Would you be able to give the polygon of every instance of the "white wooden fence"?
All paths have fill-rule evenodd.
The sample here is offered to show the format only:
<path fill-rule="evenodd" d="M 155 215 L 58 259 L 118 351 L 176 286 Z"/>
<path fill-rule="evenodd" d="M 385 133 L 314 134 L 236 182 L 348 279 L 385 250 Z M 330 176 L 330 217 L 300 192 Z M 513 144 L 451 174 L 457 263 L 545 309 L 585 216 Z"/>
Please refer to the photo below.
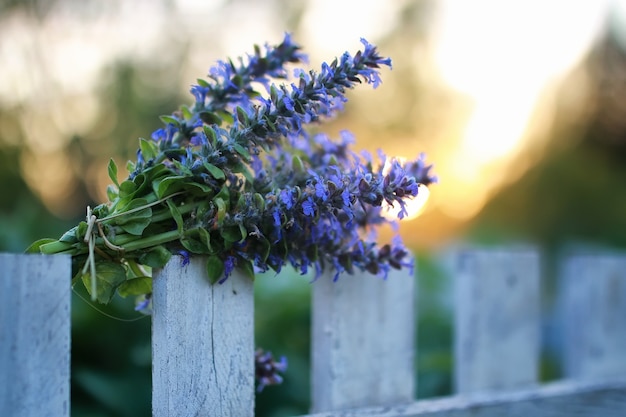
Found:
<path fill-rule="evenodd" d="M 576 256 L 565 261 L 558 291 L 565 380 L 539 385 L 541 285 L 539 256 L 533 250 L 469 250 L 459 254 L 455 271 L 455 396 L 414 402 L 415 318 L 415 278 L 396 272 L 385 281 L 369 276 L 341 276 L 338 282 L 322 278 L 312 285 L 312 413 L 309 417 L 336 416 L 400 417 L 539 416 L 626 416 L 626 255 Z M 211 286 L 205 281 L 202 259 L 195 259 L 184 269 L 176 259 L 155 275 L 152 338 L 153 354 L 153 416 L 254 416 L 253 292 L 250 280 L 234 275 L 225 284 Z M 70 291 L 70 261 L 69 257 L 0 254 L 0 416 L 23 417 L 40 416 L 69 417 Z"/>

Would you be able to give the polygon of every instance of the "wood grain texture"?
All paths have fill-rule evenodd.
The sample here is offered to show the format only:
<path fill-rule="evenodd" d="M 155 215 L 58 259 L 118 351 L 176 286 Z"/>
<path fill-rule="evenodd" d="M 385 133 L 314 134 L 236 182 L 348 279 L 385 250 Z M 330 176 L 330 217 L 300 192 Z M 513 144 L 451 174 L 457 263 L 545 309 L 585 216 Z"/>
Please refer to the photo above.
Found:
<path fill-rule="evenodd" d="M 539 263 L 538 253 L 531 250 L 468 250 L 460 253 L 456 272 L 455 309 L 455 377 L 456 391 L 460 393 L 528 387 L 536 383 L 538 370 L 540 345 L 539 310 L 540 306 Z"/>
<path fill-rule="evenodd" d="M 0 416 L 23 417 L 41 416 L 60 417 L 70 416 L 70 330 L 71 270 L 70 257 L 61 255 L 52 256 L 0 254 Z"/>
<path fill-rule="evenodd" d="M 206 258 L 193 258 L 190 264 L 182 269 L 178 258 L 173 259 L 154 276 L 152 334 L 153 362 L 153 417 L 222 416 L 250 417 L 254 415 L 254 321 L 253 281 L 235 271 L 223 284 L 210 285 L 206 277 Z"/>
<path fill-rule="evenodd" d="M 420 401 L 405 405 L 364 408 L 353 410 L 312 414 L 303 417 L 530 417 L 621 417 L 626 415 L 626 380 L 622 379 L 600 383 L 584 383 L 577 381 L 562 381 L 531 389 L 455 396 L 446 398 Z"/>
<path fill-rule="evenodd" d="M 415 353 L 415 278 L 405 271 L 393 271 L 386 280 L 369 274 L 355 275 L 341 275 L 336 283 L 330 276 L 322 276 L 312 284 L 313 299 L 312 310 L 312 410 L 325 411 L 375 405 L 386 405 L 413 402 L 415 387 L 414 359 Z"/>
<path fill-rule="evenodd" d="M 587 256 L 575 256 L 566 261 L 560 284 L 561 321 L 563 328 L 564 372 L 566 376 L 574 378 L 593 378 L 614 377 L 626 374 L 626 257 L 622 255 L 592 255 Z"/>

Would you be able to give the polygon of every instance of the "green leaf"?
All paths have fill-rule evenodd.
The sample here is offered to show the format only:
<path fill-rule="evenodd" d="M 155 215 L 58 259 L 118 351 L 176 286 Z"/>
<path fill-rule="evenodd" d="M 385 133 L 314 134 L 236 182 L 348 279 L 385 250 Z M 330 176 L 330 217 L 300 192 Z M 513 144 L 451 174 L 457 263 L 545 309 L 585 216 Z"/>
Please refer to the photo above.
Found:
<path fill-rule="evenodd" d="M 239 224 L 239 229 L 242 241 L 247 238 L 248 234 L 248 232 L 246 228 L 243 224 Z"/>
<path fill-rule="evenodd" d="M 166 124 L 171 124 L 178 127 L 180 124 L 179 120 L 175 117 L 168 115 L 164 115 L 160 116 L 161 121 Z"/>
<path fill-rule="evenodd" d="M 211 145 L 211 146 L 215 146 L 215 145 L 217 141 L 217 134 L 213 128 L 207 125 L 203 126 L 203 130 L 206 136 L 208 141 Z"/>
<path fill-rule="evenodd" d="M 223 121 L 230 125 L 231 124 L 234 122 L 234 119 L 232 114 L 225 110 L 217 110 L 216 113 L 220 116 Z"/>
<path fill-rule="evenodd" d="M 224 185 L 220 190 L 218 194 L 214 197 L 223 199 L 228 205 L 229 208 L 230 206 L 229 204 L 230 200 L 230 191 L 228 187 L 229 186 Z"/>
<path fill-rule="evenodd" d="M 164 246 L 160 245 L 154 247 L 149 251 L 144 253 L 139 256 L 138 261 L 140 264 L 148 266 L 152 268 L 163 268 L 170 259 L 172 255 Z"/>
<path fill-rule="evenodd" d="M 207 230 L 203 228 L 199 228 L 198 230 L 197 228 L 198 234 L 198 236 L 203 244 L 204 244 L 209 252 L 209 254 L 212 250 L 210 234 Z"/>
<path fill-rule="evenodd" d="M 219 168 L 218 167 L 207 162 L 202 163 L 207 170 L 214 178 L 218 180 L 222 180 L 225 179 L 225 175 L 224 171 Z"/>
<path fill-rule="evenodd" d="M 237 118 L 242 125 L 247 126 L 249 123 L 249 119 L 247 114 L 243 108 L 239 106 L 237 106 L 236 110 Z"/>
<path fill-rule="evenodd" d="M 295 173 L 297 173 L 301 174 L 306 172 L 304 166 L 302 159 L 298 156 L 294 155 L 292 159 L 292 168 Z"/>
<path fill-rule="evenodd" d="M 182 188 L 183 182 L 186 177 L 182 176 L 169 176 L 159 180 L 153 182 L 153 189 L 159 199 L 161 199 L 178 191 Z"/>
<path fill-rule="evenodd" d="M 110 184 L 109 186 L 108 184 L 106 191 L 108 200 L 112 202 L 113 201 L 117 198 L 118 198 L 119 194 L 118 188 L 114 185 Z"/>
<path fill-rule="evenodd" d="M 223 276 L 225 270 L 223 261 L 217 256 L 213 255 L 208 257 L 207 262 L 207 276 L 210 283 L 214 284 L 220 280 Z"/>
<path fill-rule="evenodd" d="M 222 122 L 222 118 L 220 118 L 217 114 L 210 112 L 205 111 L 198 114 L 200 118 L 204 123 L 208 125 L 212 125 L 214 124 L 219 126 Z"/>
<path fill-rule="evenodd" d="M 234 143 L 233 146 L 236 152 L 240 154 L 244 160 L 248 161 L 250 158 L 250 154 L 247 149 L 244 148 L 244 147 L 237 143 Z"/>
<path fill-rule="evenodd" d="M 88 225 L 86 221 L 82 221 L 78 224 L 77 228 L 76 235 L 79 241 L 84 239 L 88 229 Z"/>
<path fill-rule="evenodd" d="M 213 193 L 213 189 L 209 186 L 198 182 L 190 181 L 182 184 L 182 189 L 187 190 L 192 194 L 195 195 L 199 194 L 202 195 Z"/>
<path fill-rule="evenodd" d="M 147 161 L 155 158 L 158 153 L 157 146 L 155 142 L 149 141 L 143 138 L 139 138 L 140 145 L 140 149 L 144 159 Z"/>
<path fill-rule="evenodd" d="M 36 241 L 31 244 L 25 251 L 25 253 L 30 254 L 39 254 L 40 252 L 40 246 L 41 246 L 48 243 L 55 242 L 56 242 L 56 239 L 48 238 L 44 238 Z"/>
<path fill-rule="evenodd" d="M 234 226 L 224 227 L 220 229 L 220 235 L 223 237 L 225 241 L 230 242 L 238 242 L 246 238 L 245 233 L 242 238 L 242 233 L 240 227 Z M 245 227 L 243 230 L 245 231 Z"/>
<path fill-rule="evenodd" d="M 259 193 L 254 193 L 253 197 L 254 199 L 255 206 L 259 211 L 263 212 L 265 209 L 265 200 L 263 196 Z"/>
<path fill-rule="evenodd" d="M 279 93 L 277 88 L 273 83 L 270 87 L 270 98 L 271 100 L 275 105 L 278 104 L 278 97 Z"/>
<path fill-rule="evenodd" d="M 249 260 L 242 259 L 238 259 L 237 263 L 237 267 L 239 271 L 243 273 L 244 275 L 252 280 L 256 279 L 255 278 L 255 275 L 253 265 L 251 261 Z"/>
<path fill-rule="evenodd" d="M 184 247 L 191 252 L 197 254 L 210 254 L 212 251 L 210 236 L 209 232 L 202 228 L 196 228 L 187 231 L 184 236 L 180 240 Z"/>
<path fill-rule="evenodd" d="M 131 197 L 137 189 L 137 186 L 133 181 L 127 180 L 121 183 L 119 187 L 119 197 L 122 198 Z"/>
<path fill-rule="evenodd" d="M 180 241 L 184 248 L 190 252 L 196 254 L 208 254 L 209 252 L 205 244 L 199 240 L 189 236 L 186 236 L 182 238 L 181 237 Z"/>
<path fill-rule="evenodd" d="M 276 132 L 277 130 L 275 123 L 273 122 L 271 117 L 267 115 L 265 115 L 264 117 L 265 123 L 266 121 L 267 126 L 272 132 Z"/>
<path fill-rule="evenodd" d="M 123 266 L 117 263 L 106 261 L 101 261 L 96 263 L 95 267 L 96 271 L 96 291 L 95 298 L 101 303 L 108 303 L 113 297 L 118 286 L 126 280 L 126 272 Z M 87 273 L 82 275 L 82 281 L 92 298 L 94 294 L 91 293 L 91 277 L 89 269 Z"/>
<path fill-rule="evenodd" d="M 210 85 L 206 80 L 202 79 L 197 79 L 197 82 L 199 86 L 204 87 L 210 87 Z"/>
<path fill-rule="evenodd" d="M 221 198 L 216 198 L 212 201 L 217 207 L 218 212 L 217 215 L 217 219 L 218 225 L 221 225 L 225 217 L 226 213 L 226 205 L 225 201 Z"/>
<path fill-rule="evenodd" d="M 127 280 L 121 283 L 117 289 L 118 294 L 123 297 L 132 296 L 136 296 L 151 293 L 152 291 L 152 277 L 143 276 Z"/>
<path fill-rule="evenodd" d="M 116 164 L 113 158 L 111 158 L 108 165 L 108 173 L 109 177 L 116 186 L 119 187 L 119 184 L 117 176 L 118 174 L 118 169 Z"/>
<path fill-rule="evenodd" d="M 141 208 L 147 205 L 148 203 L 146 199 L 140 198 L 131 201 L 124 209 L 125 213 L 133 209 L 142 208 L 135 212 L 130 213 L 126 213 L 113 219 L 114 223 L 121 227 L 126 232 L 133 235 L 141 235 L 146 227 L 150 224 L 152 216 L 152 211 L 151 207 Z"/>
<path fill-rule="evenodd" d="M 261 259 L 265 262 L 269 256 L 271 248 L 271 246 L 270 241 L 263 237 L 257 241 L 256 250 L 259 255 L 260 255 Z"/>
<path fill-rule="evenodd" d="M 75 243 L 78 242 L 77 231 L 78 233 L 78 226 L 75 226 L 69 230 L 64 233 L 59 240 L 61 242 L 71 243 Z"/>
<path fill-rule="evenodd" d="M 189 120 L 193 118 L 193 112 L 190 110 L 188 106 L 183 105 L 181 108 L 182 113 L 185 120 Z"/>
<path fill-rule="evenodd" d="M 242 88 L 244 83 L 243 79 L 241 75 L 238 74 L 234 76 L 233 77 L 231 80 L 238 88 Z"/>
<path fill-rule="evenodd" d="M 182 235 L 184 226 L 182 215 L 176 206 L 174 202 L 172 202 L 170 198 L 166 202 L 170 211 L 171 214 L 176 223 L 178 232 Z"/>

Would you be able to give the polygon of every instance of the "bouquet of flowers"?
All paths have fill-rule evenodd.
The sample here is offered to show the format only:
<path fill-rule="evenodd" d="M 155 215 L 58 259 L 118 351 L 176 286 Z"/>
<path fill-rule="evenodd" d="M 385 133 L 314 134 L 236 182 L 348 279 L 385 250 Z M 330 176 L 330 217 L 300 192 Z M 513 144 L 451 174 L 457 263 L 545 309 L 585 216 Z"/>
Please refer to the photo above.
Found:
<path fill-rule="evenodd" d="M 342 273 L 358 269 L 385 276 L 390 268 L 412 267 L 412 259 L 399 239 L 380 246 L 370 232 L 390 221 L 384 215 L 385 206 L 399 205 L 399 219 L 406 215 L 405 202 L 418 194 L 419 184 L 428 185 L 436 180 L 422 155 L 409 163 L 381 155 L 377 164 L 367 153 L 357 154 L 350 149 L 354 139 L 346 131 L 335 141 L 323 134 L 312 134 L 306 128 L 334 115 L 344 107 L 346 91 L 361 82 L 379 86 L 381 65 L 391 67 L 391 60 L 380 56 L 375 46 L 362 39 L 363 49 L 352 56 L 348 52 L 316 71 L 295 70 L 290 83 L 286 66 L 307 61 L 288 33 L 278 46 L 257 47 L 244 59 L 220 61 L 209 71 L 208 80 L 201 79 L 190 88 L 196 102 L 161 118 L 164 126 L 152 133 L 151 139 L 140 139 L 136 160 L 127 164 L 128 178 L 119 183 L 117 166 L 112 159 L 107 167 L 112 184 L 107 190 L 109 202 L 87 209 L 87 218 L 59 238 L 36 241 L 27 251 L 48 254 L 71 254 L 73 265 L 73 284 L 82 281 L 93 299 L 106 304 L 116 294 L 149 297 L 151 293 L 151 268 L 161 268 L 174 256 L 180 256 L 183 267 L 191 256 L 205 256 L 209 282 L 225 282 L 235 268 L 253 278 L 256 271 L 279 270 L 288 263 L 305 274 L 311 268 L 318 277 L 325 268 L 333 271 L 335 280 Z"/>

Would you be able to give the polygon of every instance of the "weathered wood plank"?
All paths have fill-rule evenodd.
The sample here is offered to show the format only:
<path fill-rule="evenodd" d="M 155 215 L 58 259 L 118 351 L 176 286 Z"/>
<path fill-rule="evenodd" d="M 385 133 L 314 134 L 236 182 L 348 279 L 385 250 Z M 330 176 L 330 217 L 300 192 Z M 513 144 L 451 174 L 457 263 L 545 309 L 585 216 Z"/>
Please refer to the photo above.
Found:
<path fill-rule="evenodd" d="M 414 357 L 415 353 L 415 278 L 405 272 L 391 272 L 387 280 L 367 274 L 359 275 L 341 275 L 336 283 L 328 276 L 321 277 L 312 286 L 313 295 L 312 312 L 312 409 L 317 412 L 365 406 L 413 402 L 415 389 Z"/>
<path fill-rule="evenodd" d="M 600 383 L 585 383 L 577 381 L 563 381 L 536 388 L 523 390 L 468 394 L 439 399 L 418 401 L 411 404 L 386 407 L 361 408 L 357 410 L 351 410 L 313 414 L 301 417 L 473 417 L 586 417 L 590 416 L 619 417 L 626 415 L 626 380 L 622 379 Z"/>
<path fill-rule="evenodd" d="M 564 375 L 574 378 L 598 378 L 625 375 L 626 368 L 626 255 L 589 255 L 573 257 L 566 261 L 560 287 L 561 318 L 563 326 Z"/>
<path fill-rule="evenodd" d="M 458 393 L 527 387 L 536 383 L 539 362 L 540 342 L 539 312 L 540 306 L 539 263 L 538 253 L 531 250 L 468 250 L 459 254 L 456 275 L 455 308 L 455 384 Z"/>
<path fill-rule="evenodd" d="M 16 417 L 46 416 L 55 417 L 70 416 L 70 341 L 71 265 L 69 257 L 60 255 L 52 256 L 0 254 L 0 415 Z"/>
<path fill-rule="evenodd" d="M 153 417 L 230 416 L 242 417 L 254 415 L 254 369 L 253 282 L 235 271 L 224 284 L 210 285 L 206 278 L 206 259 L 195 257 L 187 267 L 181 268 L 180 259 L 173 259 L 161 271 L 157 271 L 154 278 L 152 329 L 153 369 Z"/>

